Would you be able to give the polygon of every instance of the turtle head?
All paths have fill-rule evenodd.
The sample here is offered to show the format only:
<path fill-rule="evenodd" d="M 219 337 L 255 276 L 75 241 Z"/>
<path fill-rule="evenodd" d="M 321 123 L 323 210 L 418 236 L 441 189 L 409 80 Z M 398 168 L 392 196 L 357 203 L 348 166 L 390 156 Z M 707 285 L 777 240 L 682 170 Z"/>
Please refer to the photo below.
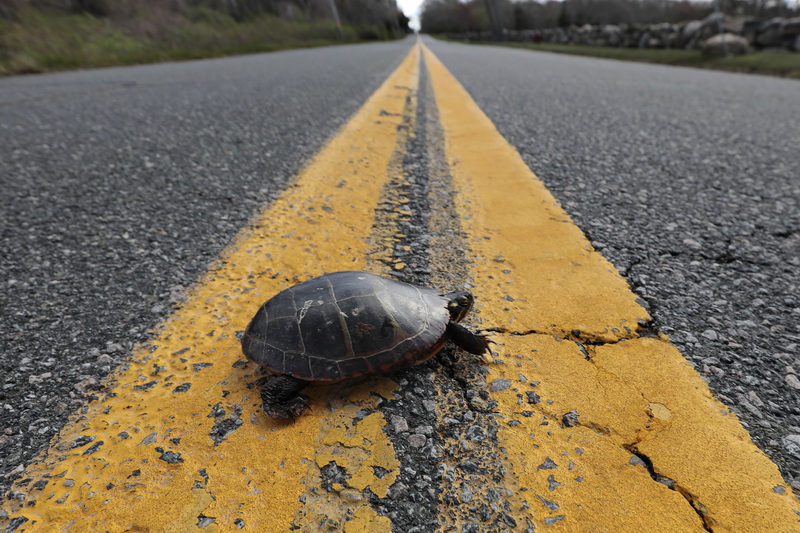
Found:
<path fill-rule="evenodd" d="M 445 297 L 448 301 L 447 306 L 448 311 L 452 320 L 459 323 L 468 313 L 472 307 L 474 300 L 472 294 L 467 291 L 455 291 L 445 295 Z"/>

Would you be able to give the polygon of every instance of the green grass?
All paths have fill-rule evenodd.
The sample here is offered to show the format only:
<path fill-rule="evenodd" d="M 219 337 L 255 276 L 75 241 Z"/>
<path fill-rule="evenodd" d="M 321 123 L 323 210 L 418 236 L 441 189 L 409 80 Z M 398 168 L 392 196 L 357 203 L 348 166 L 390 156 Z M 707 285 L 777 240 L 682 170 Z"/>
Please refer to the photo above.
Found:
<path fill-rule="evenodd" d="M 164 11 L 150 12 L 143 10 L 126 19 L 105 18 L 43 10 L 25 9 L 16 14 L 15 20 L 0 19 L 0 75 L 8 75 L 80 68 L 87 68 L 201 58 L 335 44 L 343 42 L 349 43 L 388 37 L 373 27 L 344 27 L 344 40 L 339 40 L 336 26 L 331 22 L 291 22 L 272 16 L 262 16 L 238 23 L 225 14 L 205 8 L 195 8 L 184 16 Z"/>
<path fill-rule="evenodd" d="M 621 60 L 673 65 L 775 75 L 800 79 L 800 53 L 792 52 L 755 52 L 741 56 L 722 58 L 705 57 L 699 51 L 675 49 L 642 49 L 599 47 L 576 45 L 566 45 L 546 43 L 484 43 L 497 45 L 566 54 Z"/>

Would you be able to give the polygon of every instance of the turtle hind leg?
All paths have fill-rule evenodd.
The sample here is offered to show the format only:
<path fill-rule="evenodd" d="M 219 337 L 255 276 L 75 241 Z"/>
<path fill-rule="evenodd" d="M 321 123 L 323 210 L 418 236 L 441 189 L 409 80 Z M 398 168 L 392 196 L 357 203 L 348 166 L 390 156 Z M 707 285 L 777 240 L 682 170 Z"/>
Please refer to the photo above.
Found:
<path fill-rule="evenodd" d="M 474 333 L 463 326 L 451 320 L 447 326 L 447 335 L 450 340 L 459 347 L 470 353 L 477 355 L 482 355 L 490 352 L 489 347 L 490 340 L 484 336 Z"/>
<path fill-rule="evenodd" d="M 263 410 L 268 416 L 276 418 L 296 418 L 301 415 L 306 411 L 310 409 L 305 395 L 300 394 L 300 390 L 306 386 L 308 382 L 293 377 L 288 375 L 281 375 L 271 381 L 262 388 L 261 394 Z"/>

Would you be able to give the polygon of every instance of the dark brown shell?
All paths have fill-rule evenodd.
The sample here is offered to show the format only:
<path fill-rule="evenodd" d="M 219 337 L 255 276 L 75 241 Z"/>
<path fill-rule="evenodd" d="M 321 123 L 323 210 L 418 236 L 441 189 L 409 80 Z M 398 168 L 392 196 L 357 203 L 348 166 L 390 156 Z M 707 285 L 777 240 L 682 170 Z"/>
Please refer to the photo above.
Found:
<path fill-rule="evenodd" d="M 384 373 L 412 366 L 433 356 L 446 341 L 445 333 L 450 317 L 447 307 L 448 300 L 437 290 L 420 287 L 362 272 L 336 272 L 315 278 L 282 291 L 261 306 L 244 333 L 242 345 L 245 356 L 276 374 L 288 374 L 307 381 L 336 381 L 371 373 Z"/>

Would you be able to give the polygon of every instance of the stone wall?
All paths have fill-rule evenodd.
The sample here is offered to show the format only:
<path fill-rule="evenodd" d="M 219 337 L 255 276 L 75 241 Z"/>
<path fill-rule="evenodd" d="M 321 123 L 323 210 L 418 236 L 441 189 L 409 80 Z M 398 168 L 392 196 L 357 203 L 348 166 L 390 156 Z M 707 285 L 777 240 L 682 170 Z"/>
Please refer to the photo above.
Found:
<path fill-rule="evenodd" d="M 589 25 L 539 30 L 504 30 L 506 41 L 529 42 L 543 42 L 565 44 L 637 48 L 660 48 L 703 49 L 703 45 L 711 38 L 719 34 L 718 19 L 713 14 L 705 19 L 674 24 L 664 23 L 649 25 Z M 778 18 L 767 20 L 733 18 L 723 17 L 722 24 L 725 32 L 742 38 L 741 42 L 746 41 L 750 48 L 759 49 L 783 49 L 796 52 L 800 51 L 800 18 Z M 480 41 L 492 41 L 491 32 L 471 32 L 459 34 L 447 34 L 448 38 L 459 40 Z"/>

